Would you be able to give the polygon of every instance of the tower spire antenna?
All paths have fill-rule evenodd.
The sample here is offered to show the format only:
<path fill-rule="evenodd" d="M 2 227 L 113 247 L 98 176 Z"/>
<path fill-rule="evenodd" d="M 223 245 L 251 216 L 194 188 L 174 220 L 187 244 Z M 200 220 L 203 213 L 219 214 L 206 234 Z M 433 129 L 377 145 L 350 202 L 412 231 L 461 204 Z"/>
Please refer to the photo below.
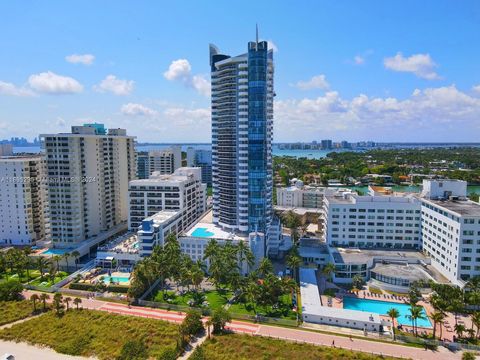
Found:
<path fill-rule="evenodd" d="M 258 28 L 258 23 L 256 23 L 256 41 L 257 45 L 259 41 Z"/>

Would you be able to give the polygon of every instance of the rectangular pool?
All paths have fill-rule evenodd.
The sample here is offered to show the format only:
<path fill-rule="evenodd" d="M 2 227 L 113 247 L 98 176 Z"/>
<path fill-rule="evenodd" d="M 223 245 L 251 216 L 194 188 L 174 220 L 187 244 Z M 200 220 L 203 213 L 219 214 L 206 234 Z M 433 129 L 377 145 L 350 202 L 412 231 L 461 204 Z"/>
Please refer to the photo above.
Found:
<path fill-rule="evenodd" d="M 396 323 L 409 326 L 413 325 L 408 317 L 410 313 L 409 310 L 410 306 L 406 304 L 366 299 L 362 299 L 349 297 L 344 297 L 343 302 L 343 307 L 346 309 L 356 310 L 361 311 L 375 313 L 386 316 L 388 316 L 387 313 L 391 308 L 395 308 L 400 312 L 400 317 L 396 321 Z M 426 319 L 417 319 L 417 326 L 427 328 L 432 328 L 431 324 L 424 309 L 423 308 L 422 314 Z"/>
<path fill-rule="evenodd" d="M 72 251 L 72 249 L 56 249 L 52 248 L 47 250 L 43 252 L 42 253 L 42 254 L 47 255 L 62 255 L 68 252 Z"/>
<path fill-rule="evenodd" d="M 106 275 L 108 276 L 104 276 L 103 280 L 106 285 L 107 283 L 107 286 L 110 282 L 114 282 L 123 283 L 129 282 L 129 278 L 127 277 L 114 276 L 110 276 Z"/>

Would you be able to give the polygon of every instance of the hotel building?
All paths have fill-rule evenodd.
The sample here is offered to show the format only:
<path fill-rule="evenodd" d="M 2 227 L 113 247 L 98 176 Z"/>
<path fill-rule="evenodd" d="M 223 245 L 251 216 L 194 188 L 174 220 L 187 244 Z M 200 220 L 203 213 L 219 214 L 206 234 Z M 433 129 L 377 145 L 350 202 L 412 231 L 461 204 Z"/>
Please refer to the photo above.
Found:
<path fill-rule="evenodd" d="M 135 178 L 135 167 L 134 137 L 127 135 L 125 129 L 112 129 L 106 130 L 102 124 L 86 124 L 82 126 L 72 126 L 71 133 L 49 134 L 40 135 L 42 140 L 42 147 L 45 154 L 51 240 L 54 247 L 71 248 L 85 240 L 117 227 L 121 230 L 125 228 L 128 217 L 128 183 Z"/>
<path fill-rule="evenodd" d="M 480 204 L 469 200 L 467 196 L 467 182 L 458 180 L 424 180 L 422 193 L 420 198 L 422 206 L 422 231 L 423 249 L 426 255 L 430 257 L 433 265 L 438 270 L 450 281 L 455 284 L 462 285 L 472 277 L 480 275 Z"/>
<path fill-rule="evenodd" d="M 373 195 L 360 196 L 351 192 L 340 191 L 335 194 L 325 196 L 324 203 L 324 239 L 327 244 L 336 247 L 380 248 L 403 249 L 421 249 L 422 245 L 421 238 L 421 205 L 419 200 L 411 194 Z"/>
<path fill-rule="evenodd" d="M 163 210 L 174 211 L 181 211 L 181 223 L 178 227 L 182 230 L 194 223 L 206 211 L 206 185 L 201 183 L 201 168 L 178 168 L 172 175 L 161 175 L 155 171 L 149 179 L 142 179 L 130 181 L 128 189 L 129 205 L 128 227 L 130 231 L 135 231 L 141 226 L 144 219 L 153 216 Z"/>

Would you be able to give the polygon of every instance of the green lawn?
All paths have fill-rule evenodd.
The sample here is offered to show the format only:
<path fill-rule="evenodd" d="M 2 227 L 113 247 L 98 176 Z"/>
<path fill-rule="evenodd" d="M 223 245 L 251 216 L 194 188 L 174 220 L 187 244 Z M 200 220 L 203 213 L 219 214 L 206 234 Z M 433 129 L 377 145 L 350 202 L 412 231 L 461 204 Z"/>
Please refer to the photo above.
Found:
<path fill-rule="evenodd" d="M 54 312 L 50 312 L 40 317 L 29 320 L 0 331 L 0 339 L 15 341 L 23 341 L 33 344 L 48 346 L 61 353 L 88 357 L 92 356 L 102 359 L 113 359 L 117 358 L 126 342 L 133 340 L 141 341 L 145 344 L 149 357 L 156 358 L 167 348 L 175 348 L 178 331 L 178 325 L 158 320 L 112 314 L 104 312 L 87 310 L 69 310 L 63 317 L 58 317 Z"/>
<path fill-rule="evenodd" d="M 389 357 L 384 357 L 335 348 L 296 343 L 256 336 L 233 334 L 212 337 L 201 346 L 206 360 L 229 360 L 233 358 L 239 360 L 262 360 L 266 359 L 285 360 L 297 359 L 308 360 L 332 360 L 336 359 L 351 360 L 367 360 L 394 359 Z M 231 354 L 235 354 L 234 358 Z"/>
<path fill-rule="evenodd" d="M 188 292 L 183 295 L 175 295 L 173 291 L 166 291 L 168 302 L 165 298 L 163 290 L 158 290 L 156 294 L 153 297 L 153 301 L 171 304 L 178 305 L 188 306 L 188 302 L 193 299 L 193 292 Z M 209 303 L 209 307 L 212 311 L 223 306 L 227 303 L 228 299 L 232 297 L 233 293 L 228 290 L 214 290 L 210 291 L 205 291 L 205 300 Z"/>
<path fill-rule="evenodd" d="M 32 302 L 24 300 L 25 301 L 16 301 L 0 302 L 0 325 L 7 324 L 30 316 L 33 312 L 33 306 Z M 37 302 L 37 309 L 41 308 L 41 304 Z"/>
<path fill-rule="evenodd" d="M 20 276 L 19 274 L 10 272 L 4 273 L 0 275 L 0 281 L 5 280 L 16 279 L 20 281 L 22 283 L 26 283 L 29 281 L 27 276 L 27 272 L 26 271 Z M 36 279 L 40 276 L 40 272 L 37 270 L 30 270 L 29 272 L 30 276 L 30 280 Z"/>
<path fill-rule="evenodd" d="M 44 276 L 43 280 L 39 277 L 29 283 L 30 285 L 46 287 L 49 287 L 59 282 L 68 276 L 68 272 L 59 271 L 55 277 L 53 284 L 49 276 Z"/>
<path fill-rule="evenodd" d="M 270 306 L 266 307 L 256 306 L 256 312 L 261 315 L 278 318 L 285 318 L 293 320 L 297 320 L 297 313 L 292 310 L 292 302 L 290 294 L 286 294 L 281 297 L 281 305 L 278 309 L 274 309 Z M 255 313 L 253 304 L 249 303 L 238 302 L 231 305 L 229 309 L 231 313 L 243 314 L 255 316 Z"/>

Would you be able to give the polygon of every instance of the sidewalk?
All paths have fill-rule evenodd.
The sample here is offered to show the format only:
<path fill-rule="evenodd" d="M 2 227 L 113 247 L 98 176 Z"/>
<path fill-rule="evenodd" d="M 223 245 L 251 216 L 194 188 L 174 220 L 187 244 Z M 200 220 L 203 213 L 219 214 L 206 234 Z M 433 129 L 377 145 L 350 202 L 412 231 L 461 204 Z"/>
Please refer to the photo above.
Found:
<path fill-rule="evenodd" d="M 297 342 L 304 342 L 316 345 L 331 346 L 334 340 L 336 347 L 381 355 L 404 358 L 424 360 L 450 360 L 461 359 L 461 352 L 454 353 L 442 347 L 435 352 L 418 348 L 389 343 L 357 339 L 351 340 L 347 337 L 325 334 L 298 329 L 279 327 L 234 320 L 227 324 L 226 328 L 234 332 L 269 337 Z M 181 323 L 185 317 L 185 313 L 135 306 L 130 306 L 123 304 L 90 299 L 82 299 L 81 307 L 89 309 L 105 311 L 118 314 L 151 318 L 177 323 Z M 24 292 L 26 298 L 35 292 L 29 291 Z"/>

